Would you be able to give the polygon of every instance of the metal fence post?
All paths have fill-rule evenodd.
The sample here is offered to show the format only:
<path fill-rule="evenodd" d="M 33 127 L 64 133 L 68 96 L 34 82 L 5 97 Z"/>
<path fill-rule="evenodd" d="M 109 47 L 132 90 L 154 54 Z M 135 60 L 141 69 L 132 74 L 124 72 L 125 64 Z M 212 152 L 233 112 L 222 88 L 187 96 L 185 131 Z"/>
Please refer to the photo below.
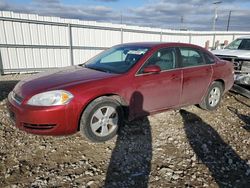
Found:
<path fill-rule="evenodd" d="M 233 34 L 233 40 L 235 40 L 235 34 Z"/>
<path fill-rule="evenodd" d="M 190 32 L 189 37 L 189 44 L 193 43 L 192 42 L 192 34 Z"/>
<path fill-rule="evenodd" d="M 0 51 L 0 76 L 4 74 L 3 63 L 2 61 L 1 50 Z"/>
<path fill-rule="evenodd" d="M 68 30 L 69 42 L 69 47 L 70 61 L 70 65 L 72 65 L 73 67 L 74 63 L 74 57 L 73 52 L 72 37 L 72 32 L 71 25 L 69 22 L 68 26 Z"/>
<path fill-rule="evenodd" d="M 213 37 L 213 39 L 212 50 L 215 46 L 215 42 L 216 34 L 214 32 Z"/>
<path fill-rule="evenodd" d="M 123 29 L 121 25 L 121 45 L 123 42 Z"/>
<path fill-rule="evenodd" d="M 163 33 L 161 29 L 160 36 L 160 42 L 162 42 L 162 39 L 163 35 L 162 37 Z"/>

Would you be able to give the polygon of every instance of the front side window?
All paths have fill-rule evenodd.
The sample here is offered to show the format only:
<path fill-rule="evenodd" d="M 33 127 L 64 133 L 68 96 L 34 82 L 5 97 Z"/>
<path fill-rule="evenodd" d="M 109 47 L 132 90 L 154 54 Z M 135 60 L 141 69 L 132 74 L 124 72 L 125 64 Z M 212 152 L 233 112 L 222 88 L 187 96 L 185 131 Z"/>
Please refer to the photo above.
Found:
<path fill-rule="evenodd" d="M 197 66 L 207 64 L 204 61 L 202 56 L 199 51 L 191 48 L 180 48 L 181 57 L 182 61 L 182 67 L 186 67 Z"/>
<path fill-rule="evenodd" d="M 112 48 L 111 48 L 96 56 L 85 63 L 84 66 L 87 68 L 93 69 L 105 72 L 116 73 L 120 74 L 129 71 L 141 58 L 149 49 L 150 48 L 138 46 L 117 46 Z"/>
<path fill-rule="evenodd" d="M 166 70 L 170 70 L 175 68 L 176 62 L 176 56 L 175 49 L 173 48 L 164 48 L 166 49 L 161 49 L 156 52 L 148 59 L 139 72 L 139 73 L 143 73 L 143 69 L 147 66 L 151 65 L 155 65 L 159 66 L 162 71 Z"/>

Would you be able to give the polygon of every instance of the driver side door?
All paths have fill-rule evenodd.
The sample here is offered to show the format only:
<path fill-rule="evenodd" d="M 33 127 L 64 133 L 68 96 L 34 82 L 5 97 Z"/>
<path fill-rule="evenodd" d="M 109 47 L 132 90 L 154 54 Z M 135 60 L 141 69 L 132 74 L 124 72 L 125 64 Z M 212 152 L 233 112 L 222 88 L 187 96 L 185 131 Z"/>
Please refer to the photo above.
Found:
<path fill-rule="evenodd" d="M 133 83 L 135 90 L 141 94 L 142 97 L 142 108 L 137 110 L 136 105 L 141 105 L 136 103 L 136 98 L 133 103 L 134 105 L 132 112 L 135 117 L 137 116 L 148 115 L 143 113 L 151 113 L 173 107 L 179 105 L 182 83 L 182 72 L 180 69 L 176 69 L 178 66 L 178 59 L 175 48 L 163 48 L 156 51 L 144 64 L 135 76 L 135 79 Z M 161 71 L 157 73 L 143 73 L 144 68 L 151 65 L 156 65 L 160 67 Z"/>

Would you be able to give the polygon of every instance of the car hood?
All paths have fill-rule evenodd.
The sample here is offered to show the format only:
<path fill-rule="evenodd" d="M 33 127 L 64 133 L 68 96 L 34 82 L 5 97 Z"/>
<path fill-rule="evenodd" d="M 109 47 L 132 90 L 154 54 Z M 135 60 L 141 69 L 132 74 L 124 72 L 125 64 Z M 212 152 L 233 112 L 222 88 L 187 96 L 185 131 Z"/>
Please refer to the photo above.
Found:
<path fill-rule="evenodd" d="M 250 59 L 250 50 L 234 50 L 226 49 L 223 49 L 219 50 L 213 50 L 212 53 L 216 55 L 223 56 L 229 56 L 241 58 L 246 59 Z"/>
<path fill-rule="evenodd" d="M 56 70 L 49 71 L 33 75 L 28 78 L 22 80 L 18 83 L 14 89 L 14 92 L 20 96 L 23 97 L 41 92 L 44 92 L 50 90 L 63 88 L 78 83 L 84 83 L 90 81 L 102 79 L 114 76 L 117 74 L 113 74 L 94 70 L 82 67 L 83 66 L 72 66 L 70 67 L 60 68 Z"/>

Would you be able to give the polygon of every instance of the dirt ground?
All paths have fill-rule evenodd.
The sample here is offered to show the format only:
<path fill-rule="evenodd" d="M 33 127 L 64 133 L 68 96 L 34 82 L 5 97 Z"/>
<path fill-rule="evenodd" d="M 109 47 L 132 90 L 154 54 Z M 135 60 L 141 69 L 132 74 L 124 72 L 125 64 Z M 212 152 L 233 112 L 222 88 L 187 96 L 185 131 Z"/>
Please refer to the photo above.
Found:
<path fill-rule="evenodd" d="M 195 106 L 191 106 L 180 110 L 172 110 L 128 123 L 122 127 L 116 138 L 105 143 L 94 144 L 84 140 L 79 133 L 65 137 L 53 137 L 32 135 L 18 130 L 10 124 L 6 106 L 6 97 L 18 80 L 29 75 L 11 75 L 0 77 L 0 187 L 121 187 L 222 187 L 250 187 L 250 100 L 234 93 L 227 93 L 224 97 L 222 103 L 218 109 L 212 112 L 204 111 Z"/>

